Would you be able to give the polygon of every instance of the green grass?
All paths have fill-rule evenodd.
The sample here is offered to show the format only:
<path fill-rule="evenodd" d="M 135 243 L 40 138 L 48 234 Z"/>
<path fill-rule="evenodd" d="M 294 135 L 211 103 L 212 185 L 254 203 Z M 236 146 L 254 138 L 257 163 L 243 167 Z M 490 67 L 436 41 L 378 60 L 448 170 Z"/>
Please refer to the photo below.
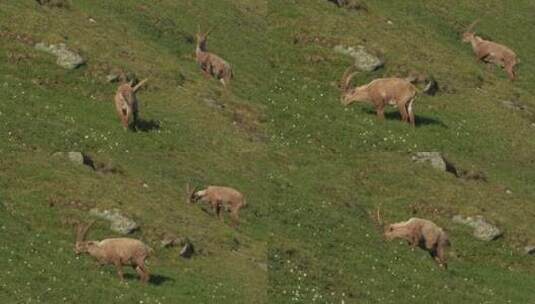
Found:
<path fill-rule="evenodd" d="M 529 303 L 535 298 L 533 257 L 523 255 L 523 246 L 535 243 L 531 220 L 535 214 L 534 116 L 504 108 L 501 100 L 518 100 L 535 111 L 535 62 L 529 55 L 535 44 L 529 21 L 533 19 L 533 4 L 526 0 L 505 4 L 499 1 L 366 1 L 368 12 L 347 11 L 323 0 L 293 1 L 222 0 L 218 1 L 73 1 L 69 9 L 42 8 L 33 1 L 10 1 L 0 4 L 0 203 L 0 297 L 3 303 L 347 303 Z M 384 122 L 378 122 L 370 105 L 340 106 L 336 83 L 351 60 L 331 51 L 336 44 L 363 45 L 386 58 L 385 68 L 356 76 L 355 85 L 383 76 L 404 76 L 412 70 L 433 74 L 443 91 L 435 97 L 420 94 L 415 105 L 418 128 L 412 129 L 400 122 L 393 108 Z M 149 261 L 153 283 L 142 287 L 131 268 L 126 283 L 120 283 L 112 266 L 99 267 L 90 257 L 73 254 L 73 229 L 66 223 L 70 218 L 85 219 L 90 208 L 120 208 L 142 225 L 133 236 L 146 242 L 157 251 Z M 453 244 L 448 271 L 440 271 L 424 251 L 412 251 L 402 242 L 384 242 L 373 216 L 379 206 L 387 223 L 415 216 L 431 219 L 448 231 Z M 184 204 L 185 183 L 231 185 L 246 194 L 250 207 L 241 211 L 242 223 L 236 230 L 202 211 L 200 206 Z M 142 119 L 159 123 L 160 128 L 136 133 L 124 133 L 111 104 L 116 85 L 104 81 L 110 69 L 124 69 L 150 81 L 140 93 Z M 469 45 L 460 43 L 460 32 L 476 18 L 482 18 L 476 32 L 513 48 L 521 59 L 518 82 L 510 83 L 501 69 L 487 67 L 475 61 Z M 229 90 L 201 75 L 193 57 L 195 31 L 199 25 L 205 29 L 218 24 L 207 46 L 232 64 L 236 74 Z M 489 182 L 468 181 L 410 162 L 413 151 L 441 151 L 460 168 L 485 172 Z M 87 66 L 68 72 L 55 65 L 53 57 L 35 50 L 25 37 L 50 43 L 65 42 L 88 59 Z M 470 230 L 451 221 L 452 214 L 482 214 L 505 231 L 502 238 L 489 243 L 474 240 Z M 104 174 L 51 157 L 55 151 L 84 151 L 97 162 L 117 167 L 119 174 Z M 199 253 L 190 260 L 179 258 L 179 248 L 163 249 L 158 245 L 162 235 L 169 232 L 191 238 Z M 104 221 L 99 221 L 89 235 L 96 239 L 115 236 Z M 226 105 L 222 111 L 209 106 L 207 99 Z M 320 56 L 324 61 L 311 64 L 309 56 Z"/>

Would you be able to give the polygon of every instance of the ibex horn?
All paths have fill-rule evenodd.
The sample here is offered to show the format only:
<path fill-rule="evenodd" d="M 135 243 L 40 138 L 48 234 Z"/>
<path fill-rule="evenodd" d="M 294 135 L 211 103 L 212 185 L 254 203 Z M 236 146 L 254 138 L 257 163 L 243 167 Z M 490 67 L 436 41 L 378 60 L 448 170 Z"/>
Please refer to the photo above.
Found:
<path fill-rule="evenodd" d="M 148 81 L 148 78 L 145 79 L 141 81 L 134 87 L 133 86 L 133 91 L 136 92 L 144 83 Z"/>
<path fill-rule="evenodd" d="M 384 225 L 384 224 L 380 211 L 380 207 L 378 207 L 376 211 L 376 215 L 378 224 L 382 226 Z"/>
<path fill-rule="evenodd" d="M 355 69 L 354 66 L 349 66 L 351 67 L 347 68 L 342 77 L 341 84 L 341 88 L 343 91 L 347 91 L 348 88 L 352 79 L 358 72 L 359 71 L 356 71 L 352 73 L 351 72 Z"/>
<path fill-rule="evenodd" d="M 473 28 L 474 28 L 477 23 L 479 23 L 480 19 L 476 19 L 475 21 L 470 24 L 466 30 L 466 32 L 471 32 Z"/>
<path fill-rule="evenodd" d="M 210 34 L 211 33 L 217 28 L 217 25 L 212 26 L 206 33 L 205 35 L 207 38 Z"/>

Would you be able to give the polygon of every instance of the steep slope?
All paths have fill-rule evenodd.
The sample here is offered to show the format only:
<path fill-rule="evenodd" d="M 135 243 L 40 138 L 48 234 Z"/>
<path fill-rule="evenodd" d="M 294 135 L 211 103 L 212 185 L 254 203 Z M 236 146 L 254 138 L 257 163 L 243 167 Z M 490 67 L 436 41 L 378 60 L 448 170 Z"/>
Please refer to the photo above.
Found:
<path fill-rule="evenodd" d="M 522 247 L 535 241 L 530 225 L 535 213 L 534 196 L 534 118 L 530 111 L 515 111 L 503 106 L 502 100 L 515 101 L 533 110 L 535 68 L 528 52 L 535 47 L 530 25 L 534 5 L 528 0 L 506 5 L 498 1 L 366 1 L 367 11 L 345 10 L 325 0 L 293 1 L 222 0 L 218 1 L 124 1 L 77 1 L 66 8 L 45 8 L 32 1 L 10 1 L 0 4 L 0 130 L 1 174 L 0 181 L 0 268 L 0 297 L 7 303 L 92 303 L 96 302 L 195 303 L 528 303 L 535 297 L 533 257 L 523 255 Z M 357 75 L 355 85 L 383 76 L 404 76 L 413 70 L 434 75 L 442 89 L 436 97 L 420 94 L 416 102 L 417 129 L 409 129 L 391 109 L 385 122 L 377 122 L 369 104 L 342 108 L 336 83 L 351 60 L 332 51 L 335 45 L 360 45 L 385 57 L 385 68 Z M 73 232 L 68 219 L 86 219 L 89 208 L 119 208 L 142 225 L 133 236 L 150 244 L 156 251 L 149 264 L 153 277 L 150 285 L 142 287 L 130 269 L 127 284 L 118 282 L 113 267 L 99 267 L 88 257 L 73 256 Z M 411 251 L 405 244 L 384 242 L 374 212 L 380 207 L 387 223 L 417 216 L 431 219 L 448 231 L 453 242 L 449 271 L 440 271 L 424 251 Z M 185 183 L 232 185 L 245 193 L 250 206 L 242 211 L 242 223 L 237 230 L 202 211 L 201 206 L 185 204 Z M 460 32 L 477 17 L 482 19 L 477 32 L 514 48 L 522 60 L 519 80 L 511 84 L 500 69 L 487 67 L 475 61 L 469 45 L 460 43 Z M 151 80 L 139 94 L 144 130 L 131 134 L 122 130 L 111 103 L 117 84 L 106 82 L 106 75 L 117 68 Z M 234 66 L 235 78 L 227 91 L 217 81 L 203 78 L 193 58 L 195 30 L 217 25 L 207 46 Z M 465 180 L 410 161 L 414 151 L 441 151 L 460 168 L 484 172 L 488 181 Z M 474 239 L 467 228 L 451 222 L 453 214 L 482 214 L 505 231 L 503 238 L 487 243 Z M 72 71 L 62 70 L 51 56 L 33 49 L 34 42 L 65 43 L 88 59 L 86 66 Z M 115 169 L 110 173 L 99 172 L 51 157 L 55 151 L 84 151 L 96 162 Z M 178 257 L 179 248 L 159 248 L 162 235 L 169 232 L 191 238 L 198 252 L 190 261 Z M 89 234 L 94 238 L 115 236 L 101 220 Z"/>

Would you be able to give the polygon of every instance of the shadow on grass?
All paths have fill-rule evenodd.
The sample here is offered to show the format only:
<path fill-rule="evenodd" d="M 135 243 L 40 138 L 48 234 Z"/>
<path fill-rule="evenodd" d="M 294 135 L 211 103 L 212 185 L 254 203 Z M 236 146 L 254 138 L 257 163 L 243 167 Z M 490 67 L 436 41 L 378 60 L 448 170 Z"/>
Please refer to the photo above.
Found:
<path fill-rule="evenodd" d="M 150 284 L 158 286 L 168 281 L 172 282 L 176 281 L 174 279 L 166 276 L 160 275 L 151 275 L 149 281 Z"/>
<path fill-rule="evenodd" d="M 159 121 L 153 120 L 152 119 L 150 120 L 138 119 L 136 123 L 136 130 L 138 131 L 145 132 L 149 132 L 154 130 L 158 130 L 160 129 L 160 125 Z"/>
<path fill-rule="evenodd" d="M 448 128 L 446 124 L 439 120 L 432 118 L 416 114 L 415 115 L 415 123 L 418 128 L 418 126 L 437 125 L 444 128 Z M 385 112 L 385 119 L 388 120 L 394 120 L 401 121 L 401 116 L 399 112 L 397 111 L 388 111 L 390 112 Z M 363 111 L 368 114 L 376 115 L 376 111 L 372 109 L 364 109 Z"/>
<path fill-rule="evenodd" d="M 174 279 L 171 278 L 166 276 L 154 274 L 150 274 L 149 284 L 150 284 L 158 286 L 168 281 L 173 283 Z M 131 281 L 139 280 L 139 276 L 136 274 L 129 273 L 125 273 L 124 276 L 125 280 Z"/>

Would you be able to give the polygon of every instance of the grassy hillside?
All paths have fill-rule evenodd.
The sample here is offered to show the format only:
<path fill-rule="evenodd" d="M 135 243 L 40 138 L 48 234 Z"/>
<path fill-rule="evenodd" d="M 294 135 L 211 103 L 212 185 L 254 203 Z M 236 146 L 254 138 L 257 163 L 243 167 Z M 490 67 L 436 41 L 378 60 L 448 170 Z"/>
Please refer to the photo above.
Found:
<path fill-rule="evenodd" d="M 528 56 L 535 45 L 531 29 L 534 5 L 526 0 L 505 4 L 500 1 L 365 1 L 367 11 L 345 10 L 325 0 L 289 1 L 225 0 L 213 1 L 74 1 L 66 8 L 41 7 L 34 1 L 5 1 L 0 4 L 0 202 L 0 297 L 6 303 L 439 303 L 529 303 L 535 298 L 533 257 L 523 254 L 523 246 L 535 243 L 532 226 L 534 215 L 535 117 L 528 111 L 515 111 L 503 106 L 502 101 L 519 102 L 535 113 L 535 61 Z M 386 122 L 378 122 L 370 105 L 361 104 L 342 108 L 336 83 L 351 60 L 332 51 L 337 44 L 362 45 L 385 58 L 385 67 L 370 73 L 360 73 L 353 82 L 357 85 L 382 76 L 406 76 L 410 71 L 432 74 L 442 89 L 436 97 L 420 94 L 414 106 L 418 124 L 414 130 L 401 123 L 395 109 L 388 110 Z M 89 256 L 74 256 L 71 219 L 88 220 L 89 208 L 118 208 L 142 225 L 131 237 L 140 238 L 156 250 L 149 262 L 152 277 L 150 285 L 141 286 L 134 271 L 127 269 L 127 283 L 120 283 L 112 266 L 99 267 Z M 431 219 L 447 230 L 453 243 L 448 271 L 440 271 L 424 251 L 411 251 L 403 242 L 385 242 L 373 215 L 379 206 L 387 223 L 415 216 Z M 185 204 L 185 183 L 230 185 L 244 192 L 250 205 L 241 212 L 242 225 L 235 229 L 203 211 L 201 206 Z M 460 43 L 460 32 L 476 18 L 481 18 L 477 33 L 510 46 L 521 58 L 518 81 L 511 83 L 502 70 L 475 62 L 470 45 Z M 151 80 L 140 92 L 142 131 L 124 133 L 111 102 L 118 84 L 106 82 L 106 75 L 117 68 Z M 194 35 L 198 25 L 205 29 L 217 24 L 207 46 L 232 64 L 236 75 L 227 91 L 217 81 L 204 78 L 194 60 Z M 441 151 L 459 168 L 484 172 L 488 181 L 465 180 L 410 161 L 414 151 Z M 504 230 L 503 238 L 487 243 L 472 238 L 470 229 L 450 221 L 454 214 L 472 215 L 481 214 Z M 65 43 L 88 59 L 86 65 L 70 72 L 56 65 L 54 57 L 33 49 L 34 42 Z M 166 232 L 189 237 L 198 251 L 190 261 L 179 257 L 179 248 L 160 248 L 160 241 Z M 100 165 L 115 169 L 110 173 L 100 172 L 50 156 L 56 151 L 82 151 Z M 100 220 L 89 234 L 95 239 L 117 236 Z"/>

